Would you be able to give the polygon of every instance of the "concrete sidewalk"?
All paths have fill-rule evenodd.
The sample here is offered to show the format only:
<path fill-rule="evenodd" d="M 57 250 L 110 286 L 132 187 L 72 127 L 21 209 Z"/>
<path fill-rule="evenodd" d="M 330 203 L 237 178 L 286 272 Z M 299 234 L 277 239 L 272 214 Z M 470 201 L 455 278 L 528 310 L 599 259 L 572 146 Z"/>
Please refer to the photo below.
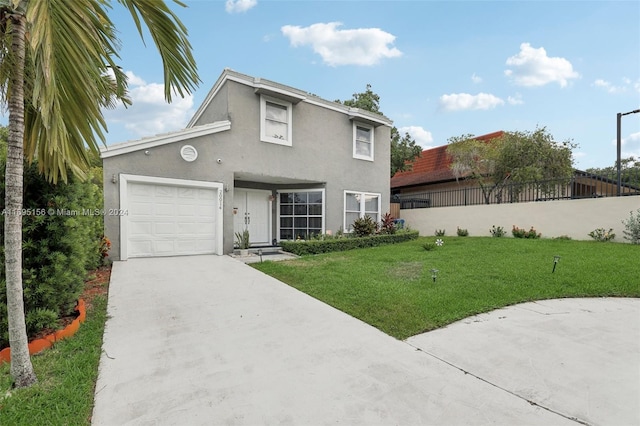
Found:
<path fill-rule="evenodd" d="M 521 305 L 470 319 L 401 342 L 228 256 L 194 256 L 172 258 L 134 259 L 113 264 L 107 320 L 92 424 L 103 425 L 289 424 L 294 425 L 343 424 L 347 425 L 484 424 L 573 424 L 618 424 L 640 424 L 640 299 L 595 299 L 551 301 Z"/>

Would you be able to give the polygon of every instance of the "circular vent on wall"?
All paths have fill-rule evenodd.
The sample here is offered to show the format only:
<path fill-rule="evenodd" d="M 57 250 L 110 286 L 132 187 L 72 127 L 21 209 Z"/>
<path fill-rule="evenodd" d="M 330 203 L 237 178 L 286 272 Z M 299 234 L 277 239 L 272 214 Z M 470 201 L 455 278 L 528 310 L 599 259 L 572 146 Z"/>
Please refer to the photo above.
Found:
<path fill-rule="evenodd" d="M 181 156 L 184 160 L 188 162 L 192 162 L 196 160 L 198 156 L 198 152 L 197 151 L 193 146 L 189 145 L 186 145 L 181 148 L 180 152 Z"/>

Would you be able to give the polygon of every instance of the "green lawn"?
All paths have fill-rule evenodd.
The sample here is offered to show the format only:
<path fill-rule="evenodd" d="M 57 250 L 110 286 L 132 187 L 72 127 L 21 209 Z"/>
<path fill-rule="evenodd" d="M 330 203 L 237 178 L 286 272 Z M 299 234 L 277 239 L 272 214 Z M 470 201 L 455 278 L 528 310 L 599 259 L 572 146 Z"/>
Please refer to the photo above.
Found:
<path fill-rule="evenodd" d="M 89 425 L 93 407 L 94 389 L 97 377 L 106 313 L 107 300 L 103 295 L 93 299 L 92 308 L 88 310 L 86 320 L 72 338 L 58 342 L 52 348 L 32 357 L 33 366 L 39 382 L 29 388 L 16 390 L 11 389 L 12 382 L 8 363 L 0 364 L 0 425 Z"/>
<path fill-rule="evenodd" d="M 370 324 L 399 339 L 437 328 L 472 315 L 521 302 L 553 298 L 614 296 L 627 297 L 640 297 L 640 247 L 627 244 L 545 239 L 535 240 L 482 237 L 443 237 L 444 245 L 428 252 L 422 247 L 425 242 L 434 242 L 436 237 L 423 237 L 413 241 L 387 246 L 310 256 L 291 261 L 258 263 L 253 266 L 312 296 Z M 561 256 L 555 272 L 552 272 L 555 254 Z M 431 279 L 431 268 L 439 270 L 436 282 Z"/>

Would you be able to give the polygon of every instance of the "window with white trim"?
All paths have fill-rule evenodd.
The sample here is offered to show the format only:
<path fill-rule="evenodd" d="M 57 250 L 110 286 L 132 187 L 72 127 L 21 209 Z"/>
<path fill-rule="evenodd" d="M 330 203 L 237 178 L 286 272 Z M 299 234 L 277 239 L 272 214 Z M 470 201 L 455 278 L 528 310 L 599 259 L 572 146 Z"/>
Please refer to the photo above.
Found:
<path fill-rule="evenodd" d="M 358 192 L 352 191 L 345 191 L 344 208 L 344 228 L 345 232 L 352 232 L 354 221 L 367 215 L 371 217 L 375 223 L 380 222 L 381 212 L 381 201 L 380 203 L 381 194 L 375 193 Z"/>
<path fill-rule="evenodd" d="M 318 189 L 316 190 L 303 190 L 279 191 L 278 195 L 279 229 L 279 240 L 285 240 L 308 239 L 313 236 L 324 233 L 324 189 Z"/>
<path fill-rule="evenodd" d="M 260 96 L 261 118 L 260 126 L 261 136 L 261 141 L 283 145 L 292 146 L 292 103 L 264 96 Z"/>
<path fill-rule="evenodd" d="M 353 124 L 353 157 L 359 159 L 373 161 L 374 157 L 374 129 L 372 126 L 355 122 Z"/>

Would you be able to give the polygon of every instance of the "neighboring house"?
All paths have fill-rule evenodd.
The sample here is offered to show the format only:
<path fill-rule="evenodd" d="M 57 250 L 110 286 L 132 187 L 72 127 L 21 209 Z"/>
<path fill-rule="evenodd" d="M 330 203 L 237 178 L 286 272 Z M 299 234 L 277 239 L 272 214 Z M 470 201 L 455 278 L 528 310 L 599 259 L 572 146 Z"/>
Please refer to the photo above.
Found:
<path fill-rule="evenodd" d="M 391 195 L 402 195 L 420 193 L 427 191 L 438 191 L 459 190 L 460 188 L 476 186 L 476 182 L 457 179 L 451 168 L 451 158 L 447 153 L 448 144 L 423 151 L 413 162 L 410 170 L 396 173 L 391 179 Z M 402 208 L 415 207 L 431 207 L 433 200 L 420 198 L 414 200 L 405 197 Z M 489 134 L 478 136 L 476 140 L 489 141 L 503 135 L 503 130 Z"/>
<path fill-rule="evenodd" d="M 411 170 L 398 173 L 391 178 L 392 201 L 400 203 L 400 208 L 420 208 L 483 204 L 487 201 L 476 181 L 462 177 L 456 178 L 451 168 L 452 160 L 447 154 L 448 144 L 423 151 L 419 157 L 413 161 Z M 518 194 L 513 200 L 520 201 L 541 201 L 553 199 L 567 199 L 614 196 L 617 192 L 616 180 L 609 177 L 595 175 L 576 169 L 571 181 L 554 185 L 555 194 L 545 194 L 532 188 L 518 188 Z M 510 188 L 508 182 L 504 190 L 492 192 L 489 198 L 490 203 L 510 202 L 509 195 Z M 640 188 L 633 185 L 623 183 L 620 190 L 623 195 L 636 195 L 640 193 Z M 505 132 L 499 131 L 477 137 L 476 139 L 488 142 L 501 136 Z"/>
<path fill-rule="evenodd" d="M 288 86 L 225 69 L 184 130 L 109 146 L 102 151 L 104 177 L 105 233 L 112 241 L 111 257 L 115 260 L 139 257 L 202 254 L 225 254 L 234 251 L 234 233 L 249 229 L 252 246 L 274 245 L 280 240 L 305 239 L 318 234 L 349 230 L 354 220 L 367 214 L 377 221 L 389 208 L 390 133 L 392 122 L 386 117 L 336 103 Z"/>

